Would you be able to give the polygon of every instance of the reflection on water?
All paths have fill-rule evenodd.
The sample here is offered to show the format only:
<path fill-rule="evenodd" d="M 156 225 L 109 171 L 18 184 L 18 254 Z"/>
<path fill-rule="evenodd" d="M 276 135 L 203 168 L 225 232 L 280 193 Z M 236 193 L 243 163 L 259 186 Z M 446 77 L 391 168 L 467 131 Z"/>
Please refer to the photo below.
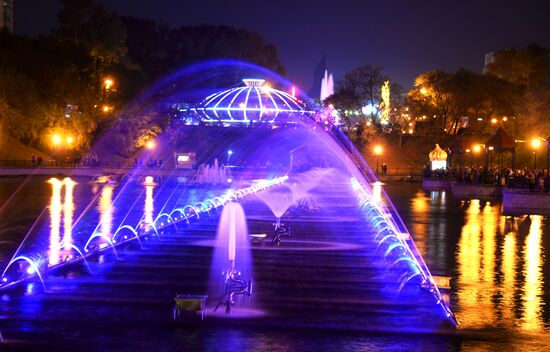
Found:
<path fill-rule="evenodd" d="M 51 266 L 60 263 L 62 252 L 61 246 L 63 242 L 64 247 L 70 248 L 73 242 L 72 236 L 73 216 L 74 211 L 73 190 L 76 184 L 71 178 L 65 178 L 62 181 L 56 178 L 52 178 L 47 181 L 52 187 L 52 193 L 49 206 L 50 224 L 49 253 L 49 262 Z M 61 231 L 62 213 L 63 215 L 63 238 L 61 238 Z M 63 187 L 65 190 L 64 201 L 61 203 Z"/>
<path fill-rule="evenodd" d="M 548 316 L 548 308 L 545 304 L 545 284 L 549 263 L 545 262 L 545 255 L 548 251 L 544 233 L 548 227 L 548 219 L 537 215 L 514 217 L 502 215 L 500 203 L 477 200 L 459 201 L 451 197 L 445 200 L 442 192 L 433 192 L 427 193 L 420 190 L 411 193 L 411 198 L 407 200 L 411 232 L 421 253 L 431 266 L 441 267 L 440 263 L 448 259 L 440 274 L 453 276 L 453 308 L 463 328 L 470 329 L 479 329 L 499 327 L 516 331 L 535 332 L 543 336 L 549 327 Z M 455 231 L 443 231 L 439 223 L 457 226 Z M 446 243 L 448 247 L 442 255 L 436 247 Z M 437 236 L 443 232 L 444 239 Z M 448 257 L 454 256 L 454 261 Z"/>
<path fill-rule="evenodd" d="M 60 230 L 62 206 L 61 201 L 61 192 L 63 184 L 62 182 L 56 178 L 51 178 L 48 182 L 52 187 L 52 194 L 50 203 L 49 207 L 50 221 L 50 232 L 49 261 L 51 265 L 59 263 L 60 241 Z"/>
<path fill-rule="evenodd" d="M 465 210 L 464 222 L 456 248 L 456 282 L 454 286 L 456 302 L 455 310 L 463 327 L 477 329 L 498 326 L 520 328 L 524 330 L 535 331 L 544 329 L 543 310 L 544 280 L 543 271 L 544 259 L 543 254 L 542 231 L 543 217 L 534 215 L 522 218 L 508 218 L 500 213 L 500 206 L 479 200 L 472 200 L 462 203 Z M 412 210 L 426 212 L 426 202 L 425 195 L 418 195 L 412 202 Z"/>
<path fill-rule="evenodd" d="M 73 221 L 74 207 L 73 194 L 73 190 L 76 184 L 74 181 L 69 178 L 64 179 L 65 190 L 65 194 L 63 207 L 64 219 L 64 230 L 63 243 L 67 246 L 73 245 L 72 233 Z"/>
<path fill-rule="evenodd" d="M 106 184 L 103 187 L 100 195 L 98 208 L 100 217 L 100 232 L 105 236 L 111 238 L 112 229 L 113 213 L 113 186 Z"/>
<path fill-rule="evenodd" d="M 154 185 L 146 185 L 146 194 L 144 206 L 144 222 L 148 227 L 152 225 L 153 223 L 154 201 L 153 197 L 153 193 Z"/>
<path fill-rule="evenodd" d="M 525 260 L 525 264 L 523 272 L 525 279 L 522 297 L 523 311 L 522 328 L 530 330 L 536 330 L 543 327 L 542 316 L 542 302 L 543 288 L 542 265 L 543 259 L 541 255 L 541 241 L 542 229 L 541 231 L 542 216 L 531 216 L 531 223 L 522 253 Z"/>

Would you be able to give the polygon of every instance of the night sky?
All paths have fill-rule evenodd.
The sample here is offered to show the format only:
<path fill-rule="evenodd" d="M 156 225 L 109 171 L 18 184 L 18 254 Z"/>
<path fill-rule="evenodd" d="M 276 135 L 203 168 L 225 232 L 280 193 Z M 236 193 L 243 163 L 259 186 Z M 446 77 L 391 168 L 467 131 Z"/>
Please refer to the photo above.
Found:
<path fill-rule="evenodd" d="M 202 24 L 223 24 L 242 28 L 262 34 L 267 41 L 275 45 L 286 68 L 288 78 L 307 90 L 313 83 L 313 69 L 323 55 L 327 55 L 328 68 L 338 80 L 348 71 L 363 64 L 382 66 L 388 75 L 406 87 L 410 87 L 418 74 L 430 69 L 455 70 L 462 66 L 480 72 L 483 66 L 484 53 L 504 48 L 519 48 L 533 42 L 550 48 L 550 0 L 487 1 L 459 0 L 454 1 L 434 0 L 423 1 L 345 0 L 324 1 L 248 0 L 196 0 L 191 1 L 173 0 L 95 0 L 120 15 L 129 15 L 160 20 L 172 26 Z M 15 0 L 15 29 L 17 34 L 34 35 L 47 32 L 55 27 L 60 4 L 54 0 Z"/>

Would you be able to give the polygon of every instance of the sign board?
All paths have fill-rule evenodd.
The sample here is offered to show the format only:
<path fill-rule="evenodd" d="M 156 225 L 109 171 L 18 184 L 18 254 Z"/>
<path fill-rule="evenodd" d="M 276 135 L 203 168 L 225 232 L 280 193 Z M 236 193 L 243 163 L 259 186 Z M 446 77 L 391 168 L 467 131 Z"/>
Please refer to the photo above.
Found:
<path fill-rule="evenodd" d="M 176 152 L 174 153 L 175 161 L 175 166 L 176 168 L 185 169 L 191 169 L 195 163 L 196 159 L 196 153 L 189 152 L 189 153 Z"/>

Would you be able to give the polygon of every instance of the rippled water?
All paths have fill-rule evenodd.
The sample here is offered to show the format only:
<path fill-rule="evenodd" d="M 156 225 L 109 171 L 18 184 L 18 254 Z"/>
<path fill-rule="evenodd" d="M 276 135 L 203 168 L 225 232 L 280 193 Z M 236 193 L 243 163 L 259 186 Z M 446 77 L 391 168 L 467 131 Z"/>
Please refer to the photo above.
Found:
<path fill-rule="evenodd" d="M 424 192 L 415 184 L 391 184 L 384 186 L 414 237 L 416 244 L 434 274 L 452 277 L 452 291 L 450 295 L 452 306 L 464 330 L 495 336 L 506 340 L 505 345 L 522 350 L 522 346 L 544 350 L 550 343 L 550 222 L 548 217 L 538 215 L 510 216 L 503 214 L 501 202 L 494 200 L 461 200 L 453 198 L 449 192 Z"/>
<path fill-rule="evenodd" d="M 447 296 L 461 324 L 461 330 L 457 336 L 370 336 L 340 333 L 318 335 L 314 332 L 264 331 L 236 330 L 220 328 L 191 330 L 135 327 L 128 329 L 109 327 L 118 331 L 116 336 L 95 331 L 101 340 L 90 340 L 90 344 L 102 350 L 117 350 L 116 346 L 137 349 L 149 347 L 151 339 L 163 342 L 155 344 L 156 350 L 171 350 L 184 347 L 203 350 L 224 350 L 230 340 L 245 346 L 243 350 L 312 350 L 321 346 L 323 350 L 356 350 L 360 349 L 419 350 L 537 350 L 544 351 L 550 348 L 550 256 L 550 226 L 548 217 L 538 215 L 511 217 L 503 215 L 501 205 L 498 201 L 454 199 L 451 194 L 444 192 L 423 192 L 418 184 L 391 184 L 382 186 L 387 191 L 413 236 L 420 251 L 434 275 L 451 276 L 452 289 Z M 113 223 L 118 223 L 126 214 L 113 207 L 114 188 L 109 186 L 98 187 L 83 180 L 67 181 L 62 188 L 58 182 L 44 178 L 22 179 L 0 179 L 0 263 L 7 261 L 45 206 L 47 210 L 42 225 L 49 228 L 50 251 L 59 250 L 51 244 L 59 243 L 61 233 L 66 238 L 80 235 L 71 231 L 71 226 L 82 212 L 83 199 L 95 199 L 96 215 L 102 218 L 101 231 L 109 234 Z M 145 186 L 134 204 L 147 217 L 153 217 L 155 187 Z M 92 218 L 89 223 L 97 224 Z"/>

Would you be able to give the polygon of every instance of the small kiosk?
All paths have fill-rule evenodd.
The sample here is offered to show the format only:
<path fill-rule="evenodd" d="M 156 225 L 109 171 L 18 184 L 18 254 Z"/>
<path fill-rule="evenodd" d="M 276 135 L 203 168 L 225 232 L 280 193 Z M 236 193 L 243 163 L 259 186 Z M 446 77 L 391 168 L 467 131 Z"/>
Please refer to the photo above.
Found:
<path fill-rule="evenodd" d="M 433 150 L 429 153 L 429 157 L 431 164 L 431 170 L 436 170 L 441 169 L 445 170 L 447 167 L 447 153 L 442 149 L 440 147 L 437 143 L 436 146 L 434 150 Z"/>
<path fill-rule="evenodd" d="M 179 169 L 191 169 L 193 166 L 196 160 L 196 153 L 188 153 L 176 152 L 174 153 L 175 161 L 175 167 Z"/>

